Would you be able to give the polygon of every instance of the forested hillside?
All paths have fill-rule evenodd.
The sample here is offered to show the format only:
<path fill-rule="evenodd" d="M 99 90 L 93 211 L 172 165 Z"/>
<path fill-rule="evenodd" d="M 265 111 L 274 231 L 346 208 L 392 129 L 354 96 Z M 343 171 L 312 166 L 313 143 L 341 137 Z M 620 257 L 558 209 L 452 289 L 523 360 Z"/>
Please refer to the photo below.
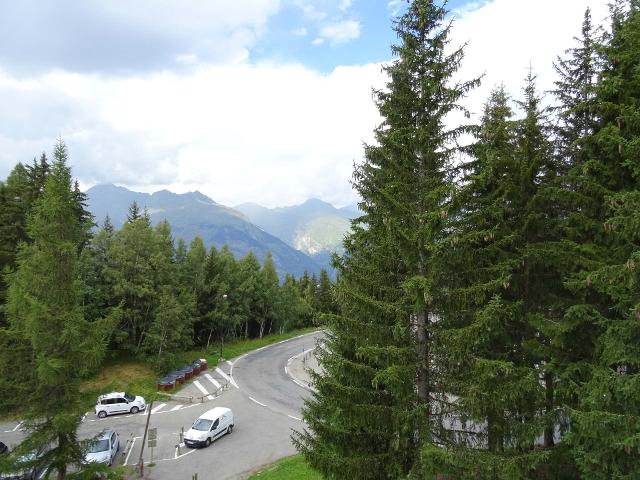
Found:
<path fill-rule="evenodd" d="M 164 190 L 149 194 L 131 191 L 125 188 L 112 185 L 97 185 L 87 190 L 87 208 L 95 217 L 96 224 L 101 225 L 106 217 L 110 217 L 112 223 L 118 228 L 126 222 L 128 207 L 135 201 L 141 209 L 147 208 L 152 225 L 156 225 L 163 220 L 170 222 L 174 237 L 184 239 L 188 244 L 196 237 L 201 238 L 207 249 L 215 245 L 220 250 L 225 244 L 233 255 L 239 258 L 251 252 L 263 263 L 269 251 L 281 279 L 288 273 L 300 277 L 305 272 L 320 274 L 321 266 L 308 256 L 286 244 L 281 238 L 269 231 L 264 231 L 249 221 L 240 212 L 217 203 L 199 192 L 177 194 Z"/>
<path fill-rule="evenodd" d="M 327 478 L 528 479 L 640 479 L 640 277 L 640 1 L 613 1 L 607 23 L 598 26 L 587 10 L 576 44 L 556 60 L 556 91 L 540 92 L 531 68 L 514 99 L 505 85 L 495 85 L 478 124 L 452 124 L 452 118 L 470 118 L 463 106 L 466 94 L 478 84 L 478 79 L 455 80 L 464 58 L 464 47 L 449 44 L 452 25 L 441 2 L 414 0 L 395 24 L 398 42 L 392 49 L 397 59 L 386 67 L 388 84 L 374 94 L 382 120 L 354 176 L 363 212 L 346 241 L 336 288 L 341 313 L 328 323 L 332 334 L 319 360 L 326 374 L 314 376 L 318 393 L 306 406 L 307 429 L 296 436 L 296 444 L 309 463 Z"/>
<path fill-rule="evenodd" d="M 78 310 L 89 323 L 102 318 L 119 318 L 102 337 L 105 347 L 113 354 L 120 352 L 148 361 L 160 371 L 172 367 L 179 352 L 196 347 L 206 347 L 236 338 L 251 338 L 317 324 L 320 314 L 335 311 L 330 291 L 333 286 L 325 270 L 318 276 L 305 273 L 299 278 L 287 274 L 280 282 L 271 254 L 267 254 L 262 264 L 251 251 L 241 258 L 236 258 L 227 246 L 206 248 L 202 239 L 197 236 L 188 244 L 182 238 L 174 238 L 170 224 L 164 220 L 152 226 L 149 212 L 134 201 L 128 208 L 128 214 L 120 228 L 115 228 L 108 216 L 97 229 L 86 205 L 86 196 L 76 184 L 69 187 L 68 200 L 80 233 L 71 240 L 75 242 L 73 264 L 67 267 L 64 258 L 47 267 L 51 274 L 68 267 L 67 277 L 74 289 Z M 66 148 L 61 141 L 56 148 L 57 156 L 51 164 L 45 154 L 29 165 L 17 164 L 5 182 L 0 183 L 2 267 L 4 274 L 2 278 L 0 321 L 0 385 L 5 393 L 0 401 L 1 408 L 10 409 L 21 404 L 29 384 L 24 381 L 35 360 L 29 355 L 24 309 L 31 301 L 31 295 L 11 296 L 11 289 L 25 274 L 21 258 L 39 242 L 33 223 L 38 210 L 49 208 L 48 189 L 49 177 L 60 168 L 70 169 L 66 164 Z M 40 286 L 39 269 L 28 282 Z M 26 349 L 23 357 L 17 345 L 23 342 Z M 60 221 L 53 217 L 52 226 Z"/>

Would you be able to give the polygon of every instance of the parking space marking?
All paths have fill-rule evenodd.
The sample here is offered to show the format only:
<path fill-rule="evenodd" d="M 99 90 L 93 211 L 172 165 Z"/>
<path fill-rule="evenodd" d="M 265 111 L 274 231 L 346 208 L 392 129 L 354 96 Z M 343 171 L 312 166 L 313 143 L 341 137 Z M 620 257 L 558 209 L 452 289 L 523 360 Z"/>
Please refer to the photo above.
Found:
<path fill-rule="evenodd" d="M 164 407 L 167 405 L 165 403 L 161 403 L 155 407 L 151 410 L 151 414 L 155 414 L 156 413 Z"/>
<path fill-rule="evenodd" d="M 231 366 L 234 365 L 232 364 L 234 363 L 229 360 L 228 360 L 225 362 Z"/>
<path fill-rule="evenodd" d="M 268 406 L 260 402 L 253 398 L 254 397 L 249 396 L 248 398 L 252 401 L 259 405 L 264 406 L 262 407 L 266 407 Z"/>
<path fill-rule="evenodd" d="M 23 422 L 19 422 L 14 428 L 12 431 L 13 432 L 14 432 L 20 428 L 22 426 Z"/>
<path fill-rule="evenodd" d="M 175 411 L 181 408 L 182 408 L 183 405 L 179 404 L 177 405 L 168 411 Z"/>
<path fill-rule="evenodd" d="M 123 465 L 126 466 L 127 464 L 135 443 L 136 439 L 141 438 L 140 436 L 133 438 L 129 451 L 130 452 L 128 452 Z"/>
<path fill-rule="evenodd" d="M 239 388 L 238 386 L 233 379 L 233 378 L 228 375 L 221 370 L 220 368 L 216 367 L 216 372 L 221 375 L 224 379 L 231 383 L 235 388 Z"/>
<path fill-rule="evenodd" d="M 298 421 L 302 421 L 302 419 L 291 415 L 286 415 L 289 417 L 293 419 Z"/>
<path fill-rule="evenodd" d="M 209 395 L 209 393 L 202 385 L 198 380 L 196 380 L 192 383 L 205 395 Z"/>
<path fill-rule="evenodd" d="M 204 376 L 217 388 L 220 388 L 221 386 L 219 382 L 213 378 L 210 374 L 206 373 Z"/>

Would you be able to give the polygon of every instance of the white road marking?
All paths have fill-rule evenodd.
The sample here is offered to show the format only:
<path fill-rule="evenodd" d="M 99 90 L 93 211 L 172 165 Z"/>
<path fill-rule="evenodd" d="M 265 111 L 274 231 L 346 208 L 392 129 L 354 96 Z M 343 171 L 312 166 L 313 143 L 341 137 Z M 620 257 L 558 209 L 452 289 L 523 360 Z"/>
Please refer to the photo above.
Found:
<path fill-rule="evenodd" d="M 151 410 L 151 414 L 155 414 L 156 413 L 164 407 L 167 405 L 165 403 L 161 403 L 155 407 Z"/>
<path fill-rule="evenodd" d="M 256 403 L 256 404 L 260 405 L 264 407 L 266 407 L 268 406 L 254 399 L 253 397 L 249 396 L 249 399 Z"/>
<path fill-rule="evenodd" d="M 195 380 L 193 383 L 209 400 L 213 400 L 214 397 L 206 390 L 198 380 Z"/>
<path fill-rule="evenodd" d="M 189 451 L 181 455 L 177 455 L 177 451 L 176 450 L 176 455 L 173 460 L 176 460 L 190 454 L 195 452 L 197 450 L 193 449 L 190 449 Z M 170 459 L 165 459 L 168 460 L 172 460 Z"/>
<path fill-rule="evenodd" d="M 302 419 L 291 415 L 286 415 L 289 417 L 293 419 L 298 421 L 302 421 Z"/>
<path fill-rule="evenodd" d="M 231 366 L 233 365 L 233 362 L 232 362 L 228 360 L 225 362 Z"/>
<path fill-rule="evenodd" d="M 285 374 L 287 375 L 289 374 L 287 365 L 285 365 L 284 370 L 285 370 Z"/>
<path fill-rule="evenodd" d="M 87 413 L 85 413 L 82 417 L 81 422 L 84 422 L 87 415 Z"/>
<path fill-rule="evenodd" d="M 223 372 L 220 368 L 216 367 L 216 372 L 221 375 L 224 379 L 231 383 L 235 388 L 239 388 L 233 378 Z"/>
<path fill-rule="evenodd" d="M 213 378 L 210 374 L 206 373 L 204 376 L 217 388 L 220 388 L 221 386 L 219 382 Z"/>
<path fill-rule="evenodd" d="M 183 407 L 181 406 L 183 405 L 179 404 L 177 405 L 170 410 L 168 411 L 174 411 L 178 410 Z"/>
<path fill-rule="evenodd" d="M 14 428 L 12 431 L 13 432 L 14 432 L 20 428 L 22 426 L 23 422 L 19 422 Z"/>
<path fill-rule="evenodd" d="M 127 464 L 132 451 L 133 451 L 133 447 L 137 438 L 142 438 L 140 437 L 134 437 L 133 439 L 130 447 L 129 452 L 128 452 L 123 465 L 126 466 Z"/>

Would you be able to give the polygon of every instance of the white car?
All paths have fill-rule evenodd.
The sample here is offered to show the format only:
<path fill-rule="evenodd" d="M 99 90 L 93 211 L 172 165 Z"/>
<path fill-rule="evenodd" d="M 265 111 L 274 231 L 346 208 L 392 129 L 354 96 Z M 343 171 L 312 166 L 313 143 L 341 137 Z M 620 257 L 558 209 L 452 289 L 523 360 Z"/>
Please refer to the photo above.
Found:
<path fill-rule="evenodd" d="M 108 415 L 120 413 L 128 413 L 135 414 L 146 409 L 146 403 L 143 397 L 139 396 L 134 396 L 124 392 L 113 392 L 111 393 L 99 396 L 95 408 L 95 413 L 99 418 L 103 418 Z"/>
<path fill-rule="evenodd" d="M 85 462 L 90 463 L 102 463 L 111 466 L 115 459 L 117 453 L 120 447 L 118 434 L 112 430 L 105 431 L 96 439 L 89 441 L 85 457 Z"/>
<path fill-rule="evenodd" d="M 190 447 L 208 446 L 217 438 L 226 433 L 231 433 L 234 426 L 234 420 L 232 411 L 228 408 L 224 407 L 216 407 L 202 414 L 193 424 L 184 437 L 184 444 Z"/>

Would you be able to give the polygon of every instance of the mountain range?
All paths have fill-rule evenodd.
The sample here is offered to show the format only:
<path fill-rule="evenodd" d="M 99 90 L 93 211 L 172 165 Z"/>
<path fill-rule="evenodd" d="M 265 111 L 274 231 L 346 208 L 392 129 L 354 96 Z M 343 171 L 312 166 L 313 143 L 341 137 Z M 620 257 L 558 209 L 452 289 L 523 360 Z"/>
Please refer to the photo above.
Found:
<path fill-rule="evenodd" d="M 244 204 L 232 209 L 220 204 L 199 192 L 177 194 L 164 190 L 150 194 L 130 191 L 126 188 L 108 184 L 94 186 L 87 191 L 87 207 L 93 214 L 98 225 L 102 224 L 107 214 L 116 228 L 120 227 L 126 220 L 130 205 L 135 201 L 140 208 L 146 208 L 154 225 L 164 219 L 170 223 L 174 238 L 182 238 L 188 243 L 198 235 L 209 249 L 213 244 L 220 249 L 225 243 L 238 259 L 251 251 L 263 262 L 268 250 L 272 252 L 275 265 L 280 275 L 290 273 L 300 277 L 305 271 L 318 274 L 321 268 L 330 269 L 329 259 L 332 251 L 340 251 L 342 239 L 350 227 L 350 219 L 357 215 L 357 211 L 350 207 L 338 209 L 323 201 L 312 199 L 298 206 L 269 209 L 256 204 Z"/>
<path fill-rule="evenodd" d="M 341 253 L 343 238 L 350 228 L 350 221 L 356 214 L 351 207 L 337 209 L 332 205 L 317 199 L 310 199 L 300 205 L 269 209 L 253 203 L 244 203 L 233 208 L 245 214 L 255 224 L 267 232 L 281 239 L 294 248 L 307 254 L 323 265 L 327 265 L 333 252 Z"/>

